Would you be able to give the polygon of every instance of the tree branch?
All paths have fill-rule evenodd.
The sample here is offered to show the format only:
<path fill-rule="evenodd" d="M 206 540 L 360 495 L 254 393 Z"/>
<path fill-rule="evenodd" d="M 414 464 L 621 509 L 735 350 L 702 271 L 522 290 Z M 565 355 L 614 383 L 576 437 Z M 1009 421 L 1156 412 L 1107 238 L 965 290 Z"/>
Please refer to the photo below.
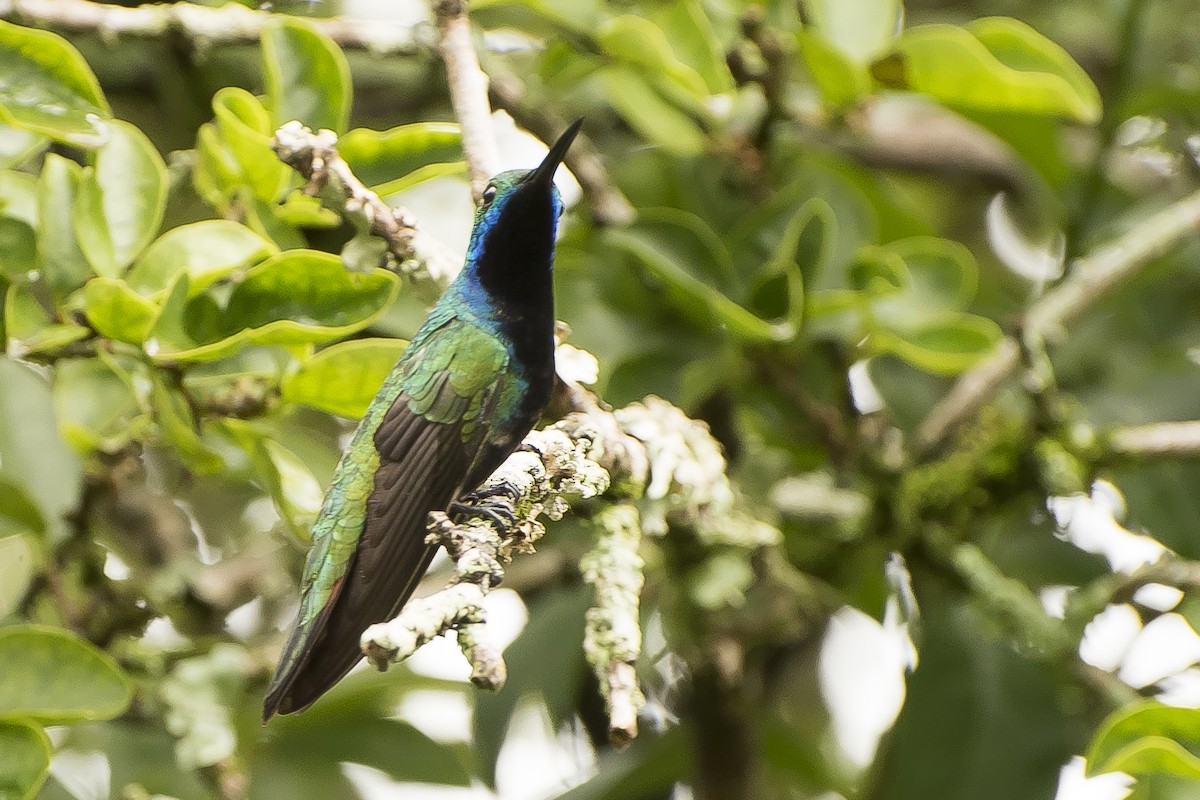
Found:
<path fill-rule="evenodd" d="M 188 3 L 141 5 L 133 8 L 81 0 L 0 0 L 0 19 L 29 26 L 76 33 L 94 33 L 107 40 L 123 37 L 154 38 L 177 32 L 194 41 L 238 44 L 258 42 L 262 32 L 278 15 L 231 3 L 216 8 Z M 418 35 L 416 27 L 383 20 L 360 20 L 344 17 L 309 20 L 342 47 L 368 50 L 377 54 L 413 54 L 424 52 L 427 48 Z"/>
<path fill-rule="evenodd" d="M 1193 456 L 1200 455 L 1200 421 L 1169 422 L 1119 428 L 1109 433 L 1109 446 L 1112 452 L 1123 455 L 1138 456 L 1172 455 L 1183 456 Z"/>
<path fill-rule="evenodd" d="M 1165 253 L 1184 239 L 1200 230 L 1200 191 L 1160 211 L 1115 240 L 1075 262 L 1069 277 L 1034 304 L 1024 320 L 1023 335 L 1032 339 L 1057 339 L 1065 335 L 1066 327 L 1084 311 L 1104 297 L 1120 282 L 1135 274 L 1151 260 Z M 923 453 L 936 449 L 957 426 L 989 401 L 1016 369 L 1020 360 L 1020 349 L 1016 339 L 1009 337 L 1001 341 L 990 355 L 960 377 L 947 396 L 936 405 L 916 431 L 914 445 L 917 451 Z"/>
<path fill-rule="evenodd" d="M 426 277 L 443 287 L 461 266 L 461 256 L 452 253 L 438 240 L 421 232 L 412 214 L 403 207 L 391 208 L 373 191 L 361 182 L 336 150 L 337 136 L 325 128 L 315 134 L 296 120 L 279 127 L 272 141 L 272 147 L 281 161 L 295 169 L 307 179 L 305 194 L 316 196 L 329 186 L 344 198 L 346 212 L 364 215 L 371 233 L 381 237 L 406 274 Z"/>
<path fill-rule="evenodd" d="M 465 0 L 438 0 L 434 7 L 439 31 L 438 50 L 446 66 L 453 110 L 462 127 L 462 144 L 470 175 L 473 195 L 478 202 L 488 182 L 499 170 L 500 161 L 491 120 L 491 110 L 488 97 L 488 79 L 480 67 L 471 36 L 470 24 L 467 17 Z"/>
<path fill-rule="evenodd" d="M 646 702 L 637 684 L 635 668 L 642 641 L 639 619 L 639 598 L 644 581 L 643 570 L 644 563 L 638 552 L 641 538 L 640 518 L 636 507 L 629 502 L 608 507 L 598 514 L 596 521 L 601 533 L 594 547 L 580 563 L 584 580 L 595 587 L 595 606 L 588 611 L 583 645 L 586 656 L 598 680 L 609 714 L 609 739 L 614 746 L 623 747 L 637 736 L 637 713 Z"/>

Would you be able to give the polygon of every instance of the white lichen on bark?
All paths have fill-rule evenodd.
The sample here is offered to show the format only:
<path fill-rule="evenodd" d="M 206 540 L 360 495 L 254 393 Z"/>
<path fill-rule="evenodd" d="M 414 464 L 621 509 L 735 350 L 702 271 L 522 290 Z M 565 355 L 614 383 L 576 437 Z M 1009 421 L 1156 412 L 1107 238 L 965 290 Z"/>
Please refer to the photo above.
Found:
<path fill-rule="evenodd" d="M 608 710 L 610 740 L 616 747 L 628 744 L 637 734 L 637 714 L 646 701 L 637 683 L 635 668 L 642 642 L 639 614 L 644 562 L 638 552 L 641 541 L 641 529 L 638 509 L 631 503 L 620 503 L 600 511 L 595 520 L 599 533 L 595 546 L 585 555 L 580 564 L 583 579 L 595 588 L 594 604 L 587 612 L 583 646 L 585 655 L 597 678 Z"/>

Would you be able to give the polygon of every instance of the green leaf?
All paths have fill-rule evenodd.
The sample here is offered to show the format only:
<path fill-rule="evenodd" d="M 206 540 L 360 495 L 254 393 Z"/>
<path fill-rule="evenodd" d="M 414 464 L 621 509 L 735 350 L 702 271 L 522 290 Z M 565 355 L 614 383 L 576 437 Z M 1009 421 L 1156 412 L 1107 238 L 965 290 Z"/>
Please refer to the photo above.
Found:
<path fill-rule="evenodd" d="M 19 279 L 36 269 L 37 264 L 36 243 L 36 235 L 29 225 L 22 221 L 8 217 L 0 217 L 0 251 L 3 255 L 0 271 L 10 277 Z"/>
<path fill-rule="evenodd" d="M 88 337 L 91 331 L 80 325 L 59 323 L 49 310 L 50 300 L 39 281 L 25 280 L 13 280 L 5 292 L 4 315 L 8 353 L 19 358 L 32 355 L 54 353 L 75 342 Z"/>
<path fill-rule="evenodd" d="M 1086 755 L 1088 774 L 1117 771 L 1125 772 L 1136 777 L 1159 773 L 1200 780 L 1200 709 L 1169 707 L 1150 700 L 1116 711 L 1101 724 Z"/>
<path fill-rule="evenodd" d="M 50 32 L 20 27 L 6 22 L 0 22 L 0 113 L 0 119 L 18 128 L 46 135 L 78 146 L 93 147 L 105 141 L 105 127 L 102 121 L 110 118 L 111 112 L 93 73 L 80 53 L 63 38 Z"/>
<path fill-rule="evenodd" d="M 0 722 L 0 797 L 4 800 L 32 800 L 38 793 L 48 773 L 51 756 L 51 743 L 43 730 L 37 726 L 26 722 L 17 721 L 13 722 Z"/>
<path fill-rule="evenodd" d="M 36 229 L 38 224 L 37 179 L 33 176 L 26 173 L 9 170 L 0 171 L 0 215 L 17 219 Z"/>
<path fill-rule="evenodd" d="M 47 138 L 39 134 L 0 124 L 0 168 L 7 168 L 19 166 L 46 147 L 47 143 Z"/>
<path fill-rule="evenodd" d="M 106 338 L 141 346 L 146 339 L 160 311 L 158 306 L 135 291 L 122 280 L 113 278 L 94 278 L 84 286 L 84 312 L 91 326 Z"/>
<path fill-rule="evenodd" d="M 49 541 L 57 543 L 67 537 L 65 517 L 77 507 L 82 479 L 82 468 L 78 458 L 62 441 L 53 412 L 52 396 L 46 383 L 27 367 L 4 356 L 0 356 L 0 474 L 21 487 L 35 503 L 46 524 Z"/>
<path fill-rule="evenodd" d="M 653 22 L 643 17 L 632 15 L 621 15 L 606 21 L 596 33 L 598 44 L 606 54 L 617 60 L 642 69 L 645 73 L 664 76 L 686 93 L 696 98 L 704 98 L 708 93 L 708 88 L 703 78 L 693 69 L 676 58 L 667 34 Z"/>
<path fill-rule="evenodd" d="M 168 289 L 181 269 L 189 274 L 191 292 L 197 292 L 239 268 L 257 263 L 279 251 L 275 245 L 245 226 L 229 220 L 206 220 L 171 229 L 152 243 L 133 266 L 126 277 L 129 286 L 141 292 L 156 293 Z"/>
<path fill-rule="evenodd" d="M 59 724 L 89 720 L 109 719 L 123 712 L 132 700 L 132 688 L 128 679 L 113 659 L 93 645 L 62 629 L 38 626 L 13 626 L 0 629 L 0 673 L 6 677 L 0 684 L 0 719 L 8 721 L 25 718 L 45 724 Z"/>
<path fill-rule="evenodd" d="M 224 87 L 215 94 L 212 102 L 216 123 L 216 128 L 202 128 L 199 140 L 202 162 L 224 195 L 232 198 L 245 183 L 249 185 L 257 198 L 270 203 L 276 202 L 291 178 L 292 170 L 279 161 L 270 144 L 274 129 L 270 115 L 258 97 L 239 87 Z"/>
<path fill-rule="evenodd" d="M 306 464 L 292 451 L 275 441 L 252 424 L 240 420 L 228 419 L 222 423 L 250 456 L 260 480 L 273 500 L 281 517 L 298 539 L 308 541 L 323 499 L 323 489 Z"/>
<path fill-rule="evenodd" d="M 728 66 L 725 49 L 701 0 L 676 0 L 670 3 L 655 4 L 639 8 L 639 13 L 647 14 L 662 31 L 669 32 L 670 49 L 675 57 L 692 69 L 703 79 L 709 94 L 721 94 L 733 91 L 734 82 Z"/>
<path fill-rule="evenodd" d="M 687 738 L 681 726 L 673 726 L 660 735 L 645 731 L 628 749 L 603 754 L 598 765 L 598 773 L 585 783 L 557 796 L 556 800 L 623 800 L 631 798 L 669 797 L 674 784 L 685 777 L 690 769 L 690 756 Z"/>
<path fill-rule="evenodd" d="M 403 125 L 381 132 L 357 127 L 338 139 L 338 151 L 351 167 L 357 177 L 367 185 L 374 186 L 399 179 L 425 167 L 463 163 L 460 126 L 451 123 L 431 122 Z"/>
<path fill-rule="evenodd" d="M 1069 84 L 1088 116 L 1081 121 L 1094 121 L 1100 118 L 1102 102 L 1097 88 L 1088 75 L 1060 45 L 1042 35 L 1023 21 L 1006 17 L 986 17 L 969 22 L 966 27 L 1000 62 L 1013 69 L 1044 73 L 1059 76 Z"/>
<path fill-rule="evenodd" d="M 735 338 L 745 342 L 787 341 L 797 333 L 788 324 L 774 324 L 761 319 L 694 275 L 662 249 L 660 242 L 631 228 L 605 232 L 604 239 L 606 243 L 636 258 L 654 278 L 662 282 L 668 290 L 668 297 L 680 312 L 689 315 L 697 325 L 708 328 L 715 324 L 723 328 Z"/>
<path fill-rule="evenodd" d="M 1060 691 L 1060 675 L 1054 668 L 1023 655 L 1008 641 L 988 635 L 993 628 L 967 607 L 941 607 L 924 616 L 920 664 L 910 679 L 905 704 L 892 732 L 888 735 L 874 771 L 872 795 L 880 800 L 928 800 L 934 798 L 970 798 L 974 800 L 1006 800 L 1053 797 L 1060 769 L 1072 753 L 1080 751 L 1083 722 L 1068 711 L 1070 701 Z"/>
<path fill-rule="evenodd" d="M 807 28 L 797 31 L 797 41 L 800 55 L 825 104 L 839 110 L 852 105 L 871 90 L 871 77 L 865 66 L 847 56 L 822 34 L 812 29 Z"/>
<path fill-rule="evenodd" d="M 120 121 L 109 123 L 107 143 L 96 152 L 93 169 L 84 171 L 76 200 L 76 226 L 79 242 L 98 275 L 115 278 L 145 247 L 154 237 L 161 223 L 166 203 L 167 175 L 165 164 L 147 137 L 133 125 Z"/>
<path fill-rule="evenodd" d="M 226 468 L 225 460 L 202 440 L 195 415 L 187 400 L 178 389 L 170 385 L 161 370 L 151 370 L 151 385 L 150 401 L 163 441 L 173 447 L 178 457 L 193 471 L 200 474 L 214 474 Z"/>
<path fill-rule="evenodd" d="M 953 313 L 925 321 L 910 328 L 873 331 L 868 345 L 881 352 L 891 352 L 919 368 L 935 374 L 951 375 L 964 371 L 990 353 L 1003 334 L 998 325 L 988 318 L 966 313 Z"/>
<path fill-rule="evenodd" d="M 604 94 L 617 112 L 643 137 L 679 156 L 696 155 L 703 151 L 705 143 L 704 133 L 694 119 L 660 94 L 639 69 L 622 65 L 607 65 L 597 72 Z"/>
<path fill-rule="evenodd" d="M 903 12 L 900 0 L 801 0 L 814 28 L 839 50 L 853 61 L 860 63 L 868 62 L 886 48 L 896 35 Z"/>
<path fill-rule="evenodd" d="M 130 421 L 140 410 L 133 390 L 131 377 L 118 368 L 108 355 L 99 358 L 77 359 L 58 362 L 53 393 L 55 411 L 63 438 L 77 450 L 83 452 L 100 449 L 112 452 L 127 444 L 135 436 Z"/>
<path fill-rule="evenodd" d="M 288 376 L 282 384 L 282 397 L 285 402 L 298 403 L 353 419 L 360 418 L 405 349 L 408 343 L 397 339 L 368 338 L 331 345 L 305 360 L 297 371 Z"/>
<path fill-rule="evenodd" d="M 892 52 L 872 65 L 872 74 L 883 85 L 924 93 L 954 108 L 995 112 L 1014 112 L 1037 116 L 1067 117 L 1086 124 L 1097 122 L 1102 112 L 1099 93 L 1083 71 L 1060 47 L 1016 20 L 991 19 L 975 29 L 940 24 L 920 26 L 907 30 L 896 43 Z"/>
<path fill-rule="evenodd" d="M 284 18 L 267 28 L 262 34 L 262 48 L 266 93 L 276 127 L 296 118 L 312 129 L 328 128 L 339 134 L 347 130 L 352 92 L 349 68 L 344 55 L 335 43 L 315 26 L 296 18 Z"/>
<path fill-rule="evenodd" d="M 81 177 L 81 171 L 77 164 L 54 153 L 46 155 L 38 185 L 38 215 L 37 242 L 40 267 L 44 278 L 61 297 L 81 286 L 92 275 L 92 269 L 80 247 L 75 231 L 72 214 Z"/>
<path fill-rule="evenodd" d="M 16 610 L 28 589 L 35 572 L 35 549 L 29 538 L 19 534 L 0 537 L 0 619 L 4 618 Z"/>
<path fill-rule="evenodd" d="M 188 275 L 181 274 L 161 311 L 145 349 L 158 361 L 205 361 L 223 357 L 248 344 L 300 344 L 330 341 L 357 332 L 382 315 L 399 291 L 399 278 L 383 269 L 361 274 L 347 273 L 337 256 L 314 251 L 290 250 L 279 254 L 249 269 L 230 294 L 223 308 L 209 292 L 188 300 Z"/>
<path fill-rule="evenodd" d="M 35 503 L 20 485 L 0 475 L 0 533 L 6 535 L 22 533 L 36 534 L 40 537 L 45 531 L 45 521 Z"/>

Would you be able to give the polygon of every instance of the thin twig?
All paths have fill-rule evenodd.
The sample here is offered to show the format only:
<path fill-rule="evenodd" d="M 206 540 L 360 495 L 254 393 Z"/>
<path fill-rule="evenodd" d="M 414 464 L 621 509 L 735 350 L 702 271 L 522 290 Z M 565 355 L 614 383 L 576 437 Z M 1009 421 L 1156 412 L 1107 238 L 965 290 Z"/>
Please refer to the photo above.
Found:
<path fill-rule="evenodd" d="M 446 66 L 452 106 L 462 128 L 462 144 L 469 171 L 474 198 L 478 201 L 491 177 L 498 172 L 500 160 L 491 120 L 491 110 L 488 98 L 488 79 L 480 67 L 472 39 L 465 0 L 438 0 L 434 7 L 439 31 L 438 50 Z"/>
<path fill-rule="evenodd" d="M 1117 284 L 1135 274 L 1151 260 L 1166 253 L 1184 239 L 1200 230 L 1200 191 L 1162 210 L 1117 239 L 1076 261 L 1069 277 L 1035 304 L 1026 317 L 1022 335 L 1036 339 L 1055 340 L 1065 335 L 1066 327 L 1084 311 L 1107 295 Z M 1001 341 L 990 355 L 963 375 L 943 400 L 936 405 L 917 430 L 914 443 L 917 451 L 924 453 L 936 449 L 956 427 L 990 400 L 1017 368 L 1020 360 L 1020 349 L 1016 340 L 1010 337 Z"/>
<path fill-rule="evenodd" d="M 1109 447 L 1114 453 L 1135 456 L 1173 455 L 1192 456 L 1200 455 L 1200 421 L 1168 422 L 1118 428 L 1109 434 Z"/>
<path fill-rule="evenodd" d="M 336 149 L 337 137 L 331 130 L 323 129 L 315 133 L 297 121 L 291 121 L 280 127 L 272 141 L 272 146 L 280 160 L 297 170 L 308 182 L 304 192 L 314 196 L 327 186 L 332 186 L 344 197 L 346 212 L 364 214 L 372 233 L 381 237 L 407 274 L 427 277 L 442 286 L 459 270 L 461 256 L 450 252 L 437 240 L 421 233 L 412 214 L 403 207 L 392 208 L 356 177 Z"/>
<path fill-rule="evenodd" d="M 216 8 L 189 3 L 151 4 L 129 7 L 79 0 L 0 0 L 0 19 L 30 26 L 70 33 L 94 33 L 107 40 L 123 37 L 158 38 L 170 33 L 178 33 L 195 43 L 210 42 L 237 44 L 258 42 L 262 32 L 278 15 L 231 3 Z M 381 54 L 414 54 L 427 50 L 415 27 L 386 20 L 358 20 L 347 17 L 308 20 L 344 48 L 364 49 Z"/>

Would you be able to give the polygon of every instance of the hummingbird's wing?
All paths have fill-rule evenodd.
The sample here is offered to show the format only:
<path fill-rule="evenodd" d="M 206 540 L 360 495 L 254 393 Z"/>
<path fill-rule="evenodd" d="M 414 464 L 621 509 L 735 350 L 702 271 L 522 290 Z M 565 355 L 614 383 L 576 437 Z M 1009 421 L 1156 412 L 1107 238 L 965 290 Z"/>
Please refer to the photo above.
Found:
<path fill-rule="evenodd" d="M 517 387 L 507 373 L 508 353 L 495 337 L 457 316 L 418 334 L 369 408 L 342 459 L 313 531 L 313 542 L 303 575 L 300 613 L 266 697 L 263 717 L 305 709 L 343 676 L 361 657 L 359 640 L 366 627 L 394 616 L 412 593 L 437 549 L 425 543 L 427 516 L 432 510 L 444 510 L 462 493 L 476 487 L 464 484 L 486 466 L 480 460 L 495 461 L 494 447 L 485 446 L 497 405 L 508 405 Z"/>

